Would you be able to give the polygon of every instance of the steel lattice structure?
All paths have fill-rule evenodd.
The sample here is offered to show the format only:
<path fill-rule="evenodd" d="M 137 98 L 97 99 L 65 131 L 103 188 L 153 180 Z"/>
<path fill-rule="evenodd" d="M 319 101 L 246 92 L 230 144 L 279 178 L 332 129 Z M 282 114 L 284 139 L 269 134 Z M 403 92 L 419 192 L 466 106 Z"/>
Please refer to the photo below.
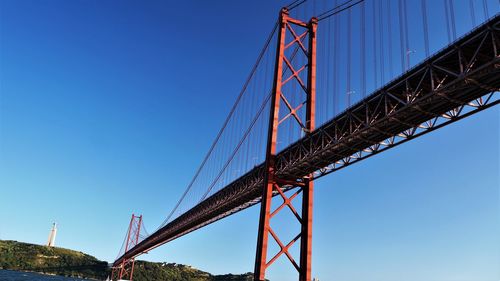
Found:
<path fill-rule="evenodd" d="M 282 9 L 280 16 L 280 20 L 274 78 L 273 95 L 271 101 L 271 112 L 269 120 L 265 168 L 265 175 L 263 185 L 254 276 L 254 280 L 265 280 L 266 269 L 274 263 L 281 255 L 285 255 L 298 272 L 300 280 L 310 280 L 311 272 L 312 233 L 313 183 L 309 174 L 301 178 L 299 183 L 296 179 L 279 178 L 276 174 L 276 159 L 278 132 L 278 126 L 289 118 L 293 120 L 293 124 L 307 134 L 311 133 L 315 127 L 316 67 L 316 33 L 318 21 L 314 17 L 307 23 L 299 21 L 290 17 L 287 9 Z M 293 213 L 300 225 L 299 233 L 290 241 L 284 244 L 270 225 L 270 219 L 286 207 Z M 288 58 L 285 51 L 293 46 L 298 46 L 301 55 L 305 56 L 305 62 L 295 68 L 292 64 L 293 59 L 297 59 L 294 52 Z M 281 249 L 271 259 L 267 259 L 269 234 Z M 299 93 L 285 93 L 281 87 L 292 80 L 299 84 Z M 300 239 L 300 261 L 298 265 L 288 250 Z M 271 212 L 271 203 L 274 193 L 278 193 L 284 201 L 276 210 Z M 302 211 L 300 216 L 295 208 L 292 201 L 302 191 Z M 298 186 L 298 190 L 289 197 L 285 195 L 282 188 L 291 185 Z M 291 94 L 298 94 L 303 101 L 296 105 L 292 105 L 288 100 Z M 286 105 L 288 113 L 280 119 L 280 104 Z M 299 74 L 307 69 L 307 82 L 302 81 Z M 297 112 L 305 107 L 305 118 L 301 118 Z M 287 67 L 291 73 L 287 78 L 283 75 Z M 287 30 L 291 35 L 291 42 L 287 43 Z M 307 47 L 302 42 L 304 37 L 308 37 Z"/>
<path fill-rule="evenodd" d="M 273 190 L 274 196 L 304 184 L 304 179 L 311 175 L 311 181 L 405 142 L 493 106 L 500 102 L 498 95 L 500 88 L 500 16 L 497 15 L 490 20 L 403 74 L 394 80 L 305 136 L 276 155 L 275 160 L 275 176 L 281 179 L 280 191 Z M 206 225 L 260 202 L 267 173 L 265 162 L 256 167 L 175 219 L 129 250 L 115 261 L 114 266 Z"/>
<path fill-rule="evenodd" d="M 122 280 L 126 278 L 131 281 L 133 280 L 133 276 L 135 261 L 135 256 L 130 258 L 126 258 L 121 260 L 120 264 L 114 264 L 112 268 L 111 277 L 112 280 Z M 125 242 L 125 252 L 127 252 L 138 244 L 141 231 L 142 221 L 142 215 L 138 216 L 132 214 L 132 216 L 129 225 Z"/>

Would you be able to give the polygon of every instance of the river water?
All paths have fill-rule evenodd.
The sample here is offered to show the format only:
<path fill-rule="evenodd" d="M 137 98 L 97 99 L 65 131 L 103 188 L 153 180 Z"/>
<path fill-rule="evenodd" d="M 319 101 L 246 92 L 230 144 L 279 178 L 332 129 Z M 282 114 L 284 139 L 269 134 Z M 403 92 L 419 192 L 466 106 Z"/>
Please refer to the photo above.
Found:
<path fill-rule="evenodd" d="M 6 270 L 0 270 L 0 281 L 85 281 L 89 281 L 84 279 L 72 278 L 57 276 L 45 275 L 34 273 L 22 272 Z"/>

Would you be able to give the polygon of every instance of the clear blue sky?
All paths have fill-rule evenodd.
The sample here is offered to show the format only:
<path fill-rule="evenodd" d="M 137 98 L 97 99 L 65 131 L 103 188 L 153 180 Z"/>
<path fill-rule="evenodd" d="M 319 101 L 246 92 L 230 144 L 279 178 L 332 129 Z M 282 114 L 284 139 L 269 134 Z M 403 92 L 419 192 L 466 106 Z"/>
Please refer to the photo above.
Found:
<path fill-rule="evenodd" d="M 86 252 L 112 262 L 120 247 L 131 213 L 143 214 L 147 229 L 153 230 L 161 223 L 180 196 L 202 159 L 242 85 L 281 7 L 290 1 L 61 1 L 0 0 L 0 238 L 44 244 L 53 221 L 60 223 L 56 245 Z M 500 277 L 500 248 L 499 111 L 498 106 L 316 181 L 313 252 L 313 275 L 323 280 L 366 281 L 498 281 Z M 253 207 L 156 249 L 140 259 L 185 263 L 213 273 L 239 273 L 253 270 L 259 208 Z M 278 262 L 269 273 L 272 281 L 290 280 L 290 265 Z"/>

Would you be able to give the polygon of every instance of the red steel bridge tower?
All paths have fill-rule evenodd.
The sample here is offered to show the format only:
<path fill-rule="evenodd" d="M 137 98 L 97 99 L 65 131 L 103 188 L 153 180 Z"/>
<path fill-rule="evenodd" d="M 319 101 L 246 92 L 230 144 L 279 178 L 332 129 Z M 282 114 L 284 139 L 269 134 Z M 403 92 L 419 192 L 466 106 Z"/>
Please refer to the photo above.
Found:
<path fill-rule="evenodd" d="M 307 23 L 291 18 L 287 9 L 283 8 L 280 14 L 273 86 L 271 101 L 266 153 L 264 183 L 263 188 L 254 274 L 254 280 L 265 280 L 266 269 L 274 263 L 281 255 L 285 255 L 299 273 L 299 280 L 307 281 L 311 280 L 312 213 L 313 209 L 313 184 L 312 177 L 308 176 L 300 178 L 279 178 L 275 176 L 275 162 L 277 151 L 278 127 L 288 118 L 295 120 L 294 124 L 306 135 L 311 133 L 315 128 L 315 108 L 316 52 L 316 39 L 317 19 L 313 18 Z M 270 225 L 270 219 L 286 207 L 291 211 L 301 226 L 298 234 L 285 245 Z M 267 255 L 269 234 L 281 248 L 270 260 Z M 297 82 L 299 86 L 299 93 L 285 93 L 281 87 L 292 81 Z M 298 264 L 289 251 L 290 247 L 300 239 L 300 260 Z M 279 194 L 284 202 L 271 213 L 271 203 L 273 196 Z M 292 200 L 298 196 L 302 191 L 302 213 L 298 213 L 293 204 Z M 289 100 L 291 95 L 301 95 L 297 98 L 304 100 L 295 107 Z M 305 57 L 305 64 L 296 66 L 293 60 L 300 56 Z M 282 101 L 288 111 L 280 120 L 280 106 Z M 295 187 L 299 187 L 289 198 L 284 191 Z M 307 81 L 304 82 L 300 75 L 301 71 L 307 71 Z M 299 111 L 304 110 L 305 106 L 305 119 L 300 117 Z M 295 52 L 287 52 L 291 46 L 297 47 Z M 289 77 L 284 77 L 285 70 L 289 70 Z M 306 37 L 308 42 L 304 44 Z"/>
<path fill-rule="evenodd" d="M 128 229 L 127 234 L 125 241 L 125 245 L 124 251 L 126 252 L 131 249 L 139 243 L 139 237 L 141 229 L 142 221 L 142 215 L 138 216 L 132 214 Z M 134 270 L 135 258 L 133 257 L 129 259 L 123 259 L 118 267 L 112 267 L 111 280 L 116 280 L 127 279 L 131 281 L 133 280 L 133 274 Z"/>

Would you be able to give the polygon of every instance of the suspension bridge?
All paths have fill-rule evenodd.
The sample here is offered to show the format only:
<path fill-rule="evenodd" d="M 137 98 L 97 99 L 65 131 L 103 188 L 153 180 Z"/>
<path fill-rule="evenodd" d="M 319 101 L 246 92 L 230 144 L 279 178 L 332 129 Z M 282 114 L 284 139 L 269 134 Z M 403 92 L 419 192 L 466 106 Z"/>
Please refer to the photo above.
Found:
<path fill-rule="evenodd" d="M 363 0 L 331 1 L 297 0 L 282 9 L 242 89 L 209 150 L 181 198 L 162 224 L 151 234 L 145 232 L 141 216 L 132 215 L 126 237 L 119 254 L 113 265 L 112 279 L 132 279 L 135 258 L 177 238 L 259 203 L 260 211 L 254 275 L 254 280 L 264 280 L 268 268 L 280 257 L 285 257 L 297 271 L 299 280 L 311 280 L 311 262 L 313 191 L 314 180 L 498 104 L 500 84 L 500 3 L 496 0 L 436 0 Z M 282 241 L 269 222 L 278 212 L 292 211 L 300 225 L 296 236 L 290 241 Z M 274 239 L 281 249 L 276 253 L 268 252 L 268 239 Z M 300 257 L 294 257 L 289 250 L 294 243 L 300 243 Z M 272 200 L 279 200 L 278 207 L 273 209 Z"/>

